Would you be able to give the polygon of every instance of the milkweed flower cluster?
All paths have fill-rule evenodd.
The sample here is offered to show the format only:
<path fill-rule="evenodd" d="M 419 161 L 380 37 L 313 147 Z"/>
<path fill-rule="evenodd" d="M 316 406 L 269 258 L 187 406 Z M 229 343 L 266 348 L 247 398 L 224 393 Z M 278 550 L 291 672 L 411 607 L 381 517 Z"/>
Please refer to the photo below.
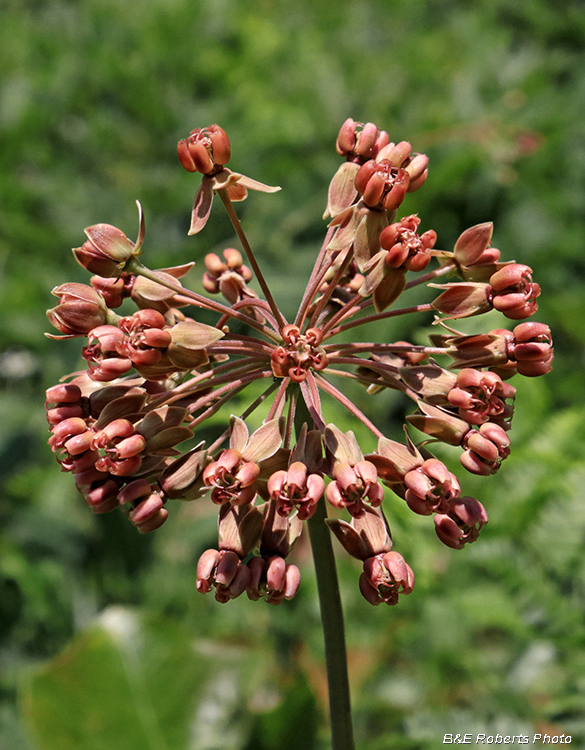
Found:
<path fill-rule="evenodd" d="M 452 250 L 437 249 L 437 234 L 415 215 L 401 210 L 410 193 L 422 188 L 428 175 L 428 158 L 405 141 L 395 143 L 374 124 L 346 120 L 339 133 L 336 150 L 345 160 L 331 180 L 325 214 L 330 222 L 294 319 L 288 320 L 275 301 L 232 205 L 253 190 L 268 193 L 278 190 L 227 168 L 232 153 L 228 136 L 218 124 L 195 130 L 177 146 L 180 165 L 203 176 L 195 195 L 189 234 L 199 234 L 209 219 L 214 195 L 220 195 L 245 254 L 234 248 L 204 256 L 202 285 L 207 295 L 188 290 L 180 281 L 194 263 L 152 271 L 139 261 L 146 231 L 141 207 L 136 243 L 110 224 L 98 224 L 86 229 L 87 240 L 72 252 L 92 275 L 89 284 L 65 283 L 52 290 L 60 303 L 47 313 L 60 338 L 81 338 L 85 367 L 47 390 L 46 410 L 51 433 L 49 444 L 63 470 L 71 473 L 84 500 L 95 514 L 122 509 L 141 533 L 152 532 L 166 521 L 173 499 L 215 503 L 219 511 L 218 546 L 203 553 L 197 566 L 197 588 L 224 603 L 243 594 L 275 605 L 294 596 L 300 584 L 299 568 L 289 559 L 298 538 L 320 504 L 329 504 L 332 516 L 325 522 L 347 552 L 364 564 L 358 587 L 367 602 L 393 604 L 414 588 L 414 573 L 394 547 L 382 503 L 390 490 L 418 515 L 432 516 L 439 541 L 456 550 L 475 540 L 488 519 L 480 501 L 462 494 L 459 480 L 430 450 L 437 440 L 458 448 L 463 469 L 478 475 L 494 474 L 509 454 L 515 388 L 507 381 L 516 374 L 533 377 L 550 371 L 553 355 L 550 329 L 540 322 L 519 322 L 515 327 L 470 335 L 454 331 L 452 321 L 496 310 L 516 323 L 534 315 L 540 290 L 527 265 L 501 260 L 501 251 L 491 246 L 492 223 L 483 223 L 463 231 Z M 348 379 L 361 383 L 371 396 L 387 388 L 400 391 L 414 402 L 414 411 L 407 419 L 405 443 L 389 439 L 343 390 Z M 427 346 L 385 341 L 384 322 L 399 315 L 415 315 L 442 326 Z M 252 384 L 265 382 L 265 388 L 208 443 L 198 441 L 198 428 Z M 375 447 L 365 454 L 352 431 L 344 432 L 327 419 L 327 403 L 335 400 L 376 437 Z M 440 291 L 432 302 L 401 308 L 396 303 L 404 290 L 426 284 Z M 380 344 L 361 340 L 357 334 L 363 324 L 378 325 Z M 259 409 L 262 425 L 251 433 L 245 420 Z M 197 320 L 201 309 L 218 314 L 215 326 Z M 125 315 L 114 312 L 124 304 Z"/>

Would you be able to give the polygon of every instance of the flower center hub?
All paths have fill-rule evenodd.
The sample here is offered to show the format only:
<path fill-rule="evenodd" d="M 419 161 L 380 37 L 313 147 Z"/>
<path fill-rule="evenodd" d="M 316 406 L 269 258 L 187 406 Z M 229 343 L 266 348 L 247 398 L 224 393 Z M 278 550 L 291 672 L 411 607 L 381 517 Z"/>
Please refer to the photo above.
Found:
<path fill-rule="evenodd" d="M 328 359 L 326 353 L 320 345 L 323 338 L 322 331 L 318 328 L 309 328 L 303 335 L 297 325 L 287 325 L 282 329 L 283 344 L 275 347 L 271 355 L 271 363 L 274 376 L 280 378 L 289 377 L 295 382 L 301 382 L 305 380 L 310 369 L 321 370 L 328 366 Z"/>

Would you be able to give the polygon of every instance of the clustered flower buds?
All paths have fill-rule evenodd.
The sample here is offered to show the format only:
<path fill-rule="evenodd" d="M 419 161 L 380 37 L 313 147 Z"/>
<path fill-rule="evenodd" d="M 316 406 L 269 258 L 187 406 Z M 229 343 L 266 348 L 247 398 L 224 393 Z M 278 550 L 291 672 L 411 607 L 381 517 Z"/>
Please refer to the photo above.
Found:
<path fill-rule="evenodd" d="M 462 334 L 444 322 L 496 310 L 512 321 L 525 321 L 536 312 L 540 289 L 527 265 L 501 261 L 501 251 L 491 246 L 493 226 L 488 221 L 462 231 L 452 250 L 439 250 L 433 228 L 419 234 L 420 218 L 413 214 L 397 215 L 408 194 L 422 187 L 428 175 L 428 158 L 405 141 L 393 142 L 377 125 L 346 120 L 338 134 L 336 151 L 345 159 L 330 183 L 325 217 L 332 219 L 295 317 L 289 321 L 276 304 L 232 205 L 253 190 L 270 193 L 277 190 L 225 167 L 232 155 L 229 139 L 219 124 L 195 129 L 177 145 L 179 161 L 188 172 L 201 174 L 188 233 L 200 233 L 209 219 L 214 195 L 218 193 L 239 236 L 246 258 L 235 247 L 203 255 L 202 295 L 180 283 L 194 263 L 152 271 L 138 261 L 146 232 L 141 207 L 139 236 L 134 243 L 118 228 L 102 223 L 86 228 L 87 239 L 73 254 L 92 275 L 89 285 L 70 281 L 52 290 L 60 302 L 46 314 L 62 338 L 81 338 L 86 369 L 47 389 L 46 411 L 51 435 L 48 442 L 64 472 L 70 472 L 86 504 L 97 515 L 121 509 L 140 533 L 152 532 L 164 524 L 175 499 L 216 504 L 218 515 L 218 549 L 202 550 L 197 566 L 197 590 L 223 603 L 243 595 L 275 605 L 292 598 L 300 586 L 300 571 L 289 559 L 306 523 L 321 524 L 328 506 L 332 515 L 325 523 L 346 551 L 363 565 L 358 588 L 368 603 L 393 605 L 414 589 L 414 573 L 394 546 L 383 506 L 391 513 L 392 502 L 404 502 L 417 515 L 432 516 L 439 541 L 455 550 L 475 541 L 488 519 L 482 503 L 462 494 L 458 477 L 429 450 L 435 440 L 454 447 L 465 470 L 478 475 L 493 475 L 509 455 L 515 388 L 507 380 L 518 374 L 535 378 L 552 368 L 553 350 L 549 326 L 532 321 L 486 333 Z M 386 388 L 399 390 L 414 402 L 403 443 L 388 439 L 339 385 L 350 379 L 362 384 L 371 396 Z M 363 325 L 382 325 L 387 316 L 433 314 L 445 332 L 431 335 L 430 347 L 401 340 L 377 343 L 346 335 Z M 351 430 L 344 432 L 324 417 L 332 401 L 365 426 L 377 441 L 365 454 Z M 398 308 L 401 292 L 451 274 L 460 280 L 428 285 L 441 290 L 432 302 Z M 222 409 L 236 395 L 238 412 L 221 426 Z M 242 407 L 242 392 L 255 383 L 255 396 Z M 207 440 L 193 444 L 203 423 Z M 123 303 L 137 308 L 116 315 Z M 415 430 L 424 434 L 418 443 L 412 435 Z M 206 324 L 197 318 L 204 309 Z"/>

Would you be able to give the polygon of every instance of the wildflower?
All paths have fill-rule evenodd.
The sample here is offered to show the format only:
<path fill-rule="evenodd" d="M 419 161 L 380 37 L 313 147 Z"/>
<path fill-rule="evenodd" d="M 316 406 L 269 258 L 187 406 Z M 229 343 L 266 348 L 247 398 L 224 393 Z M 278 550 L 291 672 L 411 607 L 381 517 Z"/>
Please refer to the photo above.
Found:
<path fill-rule="evenodd" d="M 459 479 L 429 449 L 436 440 L 459 449 L 462 467 L 480 476 L 495 473 L 511 451 L 509 432 L 516 389 L 506 382 L 513 375 L 537 376 L 551 370 L 553 354 L 551 332 L 545 324 L 524 321 L 512 329 L 464 334 L 446 327 L 446 320 L 478 316 L 495 308 L 514 321 L 533 315 L 540 289 L 527 265 L 502 262 L 500 250 L 491 246 L 493 227 L 489 221 L 464 230 L 451 251 L 436 249 L 437 235 L 432 229 L 419 234 L 420 218 L 406 210 L 400 219 L 397 210 L 428 178 L 428 157 L 413 152 L 409 141 L 394 142 L 374 124 L 348 120 L 341 126 L 335 147 L 345 160 L 330 183 L 326 215 L 332 219 L 295 315 L 288 317 L 278 308 L 232 204 L 246 198 L 249 189 L 269 193 L 277 190 L 229 169 L 232 146 L 219 124 L 195 129 L 177 145 L 179 161 L 188 172 L 202 174 L 191 217 L 190 235 L 201 231 L 209 218 L 214 195 L 218 192 L 246 255 L 231 246 L 220 255 L 203 250 L 203 295 L 182 283 L 193 263 L 152 271 L 137 261 L 145 235 L 143 211 L 136 243 L 110 224 L 98 224 L 86 229 L 87 241 L 73 253 L 92 275 L 91 285 L 65 283 L 53 291 L 60 301 L 47 315 L 64 337 L 88 337 L 82 353 L 86 369 L 46 391 L 49 444 L 63 471 L 70 472 L 86 505 L 97 515 L 121 509 L 141 534 L 162 528 L 176 499 L 218 505 L 218 548 L 205 550 L 197 563 L 197 589 L 223 603 L 243 595 L 275 605 L 296 596 L 301 574 L 291 557 L 306 522 L 322 530 L 327 504 L 335 510 L 325 523 L 347 552 L 362 563 L 359 591 L 370 604 L 395 604 L 414 589 L 414 573 L 394 545 L 383 505 L 404 501 L 415 514 L 432 517 L 439 541 L 456 550 L 476 540 L 488 517 L 481 502 L 462 494 Z M 366 387 L 364 402 L 386 388 L 400 391 L 417 409 L 407 419 L 405 443 L 389 439 L 342 385 L 352 380 Z M 430 344 L 392 341 L 375 328 L 388 317 L 439 313 L 444 332 L 431 334 Z M 332 399 L 378 443 L 365 454 L 353 431 L 345 431 L 325 419 Z M 429 287 L 441 290 L 433 302 L 396 304 L 402 293 L 451 273 L 461 280 Z M 238 414 L 221 423 L 229 403 Z M 418 442 L 409 433 L 411 427 L 424 433 Z M 254 386 L 254 396 L 246 401 L 247 387 Z M 367 325 L 368 335 L 352 335 Z M 113 313 L 124 302 L 124 316 Z"/>
<path fill-rule="evenodd" d="M 200 172 L 203 176 L 201 185 L 195 196 L 189 234 L 195 234 L 201 231 L 207 222 L 211 211 L 214 192 L 224 189 L 230 201 L 241 201 L 246 198 L 248 189 L 270 193 L 279 191 L 281 187 L 272 187 L 225 168 L 231 157 L 231 147 L 226 132 L 219 126 L 215 124 L 207 127 L 194 129 L 187 138 L 178 142 L 178 156 L 181 164 L 188 172 Z"/>
<path fill-rule="evenodd" d="M 449 513 L 435 516 L 434 520 L 437 535 L 444 544 L 454 549 L 462 549 L 465 544 L 475 541 L 478 537 L 479 531 L 488 521 L 487 514 L 482 504 L 474 498 L 463 497 L 451 507 Z"/>
<path fill-rule="evenodd" d="M 534 314 L 538 308 L 536 300 L 540 293 L 540 286 L 532 281 L 532 269 L 525 265 L 513 263 L 515 264 L 506 265 L 491 276 L 489 281 L 491 288 L 493 306 L 507 317 L 514 320 L 527 318 Z"/>

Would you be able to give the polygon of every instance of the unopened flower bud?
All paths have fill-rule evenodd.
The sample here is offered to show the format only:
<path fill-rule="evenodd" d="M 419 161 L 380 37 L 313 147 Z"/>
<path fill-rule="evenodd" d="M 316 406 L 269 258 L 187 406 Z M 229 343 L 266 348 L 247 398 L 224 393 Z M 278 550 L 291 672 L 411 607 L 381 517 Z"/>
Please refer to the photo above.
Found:
<path fill-rule="evenodd" d="M 483 424 L 477 429 L 470 430 L 463 439 L 462 446 L 465 450 L 460 459 L 461 464 L 472 473 L 482 475 L 489 475 L 494 473 L 499 469 L 501 462 L 510 454 L 510 438 L 504 429 L 498 425 L 488 422 Z"/>
<path fill-rule="evenodd" d="M 73 250 L 76 260 L 90 272 L 104 277 L 117 276 L 122 270 L 126 262 L 132 257 L 137 254 L 138 248 L 122 231 L 109 224 L 99 224 L 88 227 L 84 230 L 88 240 L 79 248 Z"/>
<path fill-rule="evenodd" d="M 486 222 L 471 227 L 463 232 L 456 241 L 454 251 L 454 258 L 461 266 L 468 266 L 477 262 L 488 247 L 493 233 L 493 222 Z"/>
<path fill-rule="evenodd" d="M 52 324 L 62 333 L 69 337 L 83 336 L 88 334 L 92 329 L 106 323 L 108 319 L 108 309 L 102 295 L 90 286 L 79 283 L 67 283 L 54 288 L 51 293 L 60 298 L 59 305 L 47 311 L 47 316 Z"/>

